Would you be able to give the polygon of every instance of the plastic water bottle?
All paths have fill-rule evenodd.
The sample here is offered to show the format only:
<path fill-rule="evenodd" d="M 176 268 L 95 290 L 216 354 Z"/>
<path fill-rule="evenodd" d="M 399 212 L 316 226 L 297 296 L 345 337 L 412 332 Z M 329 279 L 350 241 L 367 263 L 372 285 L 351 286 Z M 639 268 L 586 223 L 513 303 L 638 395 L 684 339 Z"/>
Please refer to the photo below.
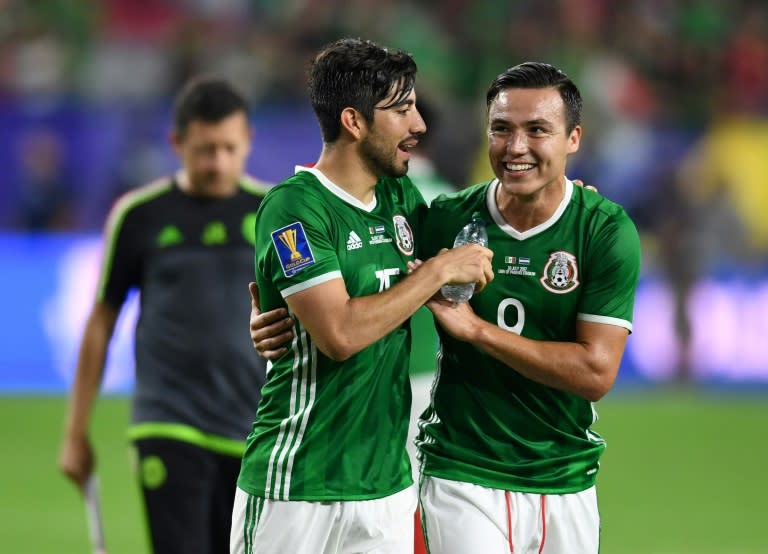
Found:
<path fill-rule="evenodd" d="M 457 235 L 454 242 L 454 248 L 465 244 L 473 243 L 488 247 L 488 239 L 485 222 L 482 218 L 480 214 L 476 212 L 472 216 L 471 221 L 464 226 Z M 476 283 L 470 283 L 461 285 L 445 285 L 441 287 L 441 293 L 447 299 L 456 303 L 460 303 L 468 301 L 472 297 Z"/>

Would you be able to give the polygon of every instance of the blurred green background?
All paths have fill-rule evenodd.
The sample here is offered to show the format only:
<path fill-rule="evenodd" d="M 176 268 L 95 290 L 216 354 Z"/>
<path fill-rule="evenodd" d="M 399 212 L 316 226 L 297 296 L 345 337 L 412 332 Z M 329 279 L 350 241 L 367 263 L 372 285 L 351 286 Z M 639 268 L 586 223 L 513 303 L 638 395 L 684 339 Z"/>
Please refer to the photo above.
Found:
<path fill-rule="evenodd" d="M 601 552 L 605 554 L 763 554 L 768 552 L 768 529 L 765 518 L 765 473 L 768 466 L 768 447 L 765 442 L 768 425 L 768 403 L 762 394 L 682 390 L 624 390 L 611 393 L 597 405 L 600 419 L 595 428 L 609 441 L 598 478 L 598 493 L 603 527 Z M 86 553 L 89 549 L 84 505 L 77 490 L 56 472 L 55 465 L 65 403 L 61 397 L 0 397 L 0 419 L 3 423 L 3 454 L 0 458 L 2 502 L 0 506 L 0 551 L 17 554 Z M 129 418 L 126 397 L 106 396 L 98 402 L 92 428 L 97 453 L 108 551 L 112 554 L 144 554 L 147 550 L 141 510 L 124 432 Z"/>

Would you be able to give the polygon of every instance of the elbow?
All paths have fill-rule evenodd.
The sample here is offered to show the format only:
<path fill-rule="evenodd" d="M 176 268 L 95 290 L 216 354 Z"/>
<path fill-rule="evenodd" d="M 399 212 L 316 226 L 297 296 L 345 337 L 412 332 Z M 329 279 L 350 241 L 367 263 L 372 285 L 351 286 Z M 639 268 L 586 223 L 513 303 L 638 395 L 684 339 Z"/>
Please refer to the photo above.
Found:
<path fill-rule="evenodd" d="M 596 402 L 600 400 L 607 394 L 611 387 L 592 387 L 582 392 L 581 396 L 587 400 L 591 402 Z"/>
<path fill-rule="evenodd" d="M 317 342 L 318 349 L 327 357 L 336 362 L 344 362 L 361 350 L 347 341 L 341 341 L 329 341 Z"/>
<path fill-rule="evenodd" d="M 615 381 L 616 372 L 612 372 L 611 374 L 596 375 L 590 384 L 581 391 L 581 396 L 591 402 L 596 402 L 602 399 L 612 388 Z"/>
<path fill-rule="evenodd" d="M 350 351 L 342 349 L 324 349 L 319 349 L 330 359 L 336 362 L 343 362 L 350 358 L 355 353 Z"/>
<path fill-rule="evenodd" d="M 332 322 L 326 322 L 321 326 L 317 326 L 316 328 L 308 329 L 308 333 L 315 346 L 321 353 L 335 362 L 344 362 L 357 353 L 362 350 L 365 345 L 360 344 L 359 337 L 357 337 L 342 326 L 337 325 Z"/>

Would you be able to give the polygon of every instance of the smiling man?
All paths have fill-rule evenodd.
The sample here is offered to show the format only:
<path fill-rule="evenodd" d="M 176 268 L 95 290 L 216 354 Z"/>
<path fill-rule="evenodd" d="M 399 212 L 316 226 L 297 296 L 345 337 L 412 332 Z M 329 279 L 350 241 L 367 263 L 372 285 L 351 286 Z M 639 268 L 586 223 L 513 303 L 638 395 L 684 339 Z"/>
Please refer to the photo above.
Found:
<path fill-rule="evenodd" d="M 435 297 L 427 305 L 435 316 L 442 342 L 430 405 L 420 418 L 420 503 L 429 551 L 433 554 L 536 552 L 540 554 L 597 554 L 600 524 L 594 483 L 605 441 L 590 428 L 596 420 L 594 405 L 614 384 L 629 332 L 640 266 L 640 246 L 636 228 L 622 208 L 585 188 L 577 187 L 565 175 L 567 157 L 578 150 L 581 135 L 580 116 L 582 101 L 577 87 L 563 72 L 547 64 L 527 62 L 506 70 L 493 81 L 487 93 L 489 160 L 497 178 L 453 194 L 440 196 L 433 201 L 418 234 L 419 256 L 426 258 L 450 247 L 456 232 L 478 211 L 486 221 L 496 278 L 468 303 L 455 305 Z M 280 309 L 260 314 L 255 296 L 251 316 L 251 337 L 258 352 L 274 361 L 284 353 L 284 342 L 294 337 Z M 413 277 L 424 267 L 409 261 Z"/>
<path fill-rule="evenodd" d="M 479 283 L 479 289 L 492 278 L 489 250 L 475 244 L 441 254 L 425 262 L 418 273 L 406 278 L 408 262 L 415 259 L 415 239 L 426 204 L 406 175 L 411 149 L 426 128 L 416 106 L 414 86 L 416 66 L 410 56 L 360 39 L 343 39 L 324 48 L 314 59 L 309 74 L 309 95 L 323 135 L 323 150 L 314 168 L 299 167 L 296 174 L 268 192 L 256 217 L 256 279 L 265 310 L 286 307 L 294 317 L 294 339 L 269 370 L 242 465 L 234 507 L 231 546 L 232 553 L 346 553 L 369 552 L 399 554 L 413 549 L 413 521 L 416 499 L 406 447 L 411 393 L 407 374 L 411 336 L 407 319 L 445 283 Z"/>
<path fill-rule="evenodd" d="M 641 259 L 637 230 L 622 208 L 595 193 L 574 185 L 565 175 L 567 157 L 579 148 L 581 99 L 578 89 L 563 72 L 547 64 L 527 62 L 506 70 L 493 81 L 487 93 L 489 158 L 496 179 L 434 200 L 420 234 L 423 257 L 450 246 L 454 234 L 477 211 L 485 218 L 496 279 L 468 303 L 455 305 L 436 299 L 427 303 L 436 319 L 441 340 L 439 365 L 430 405 L 420 418 L 417 442 L 422 460 L 420 495 L 424 532 L 432 554 L 535 552 L 542 554 L 598 554 L 600 523 L 594 483 L 605 441 L 589 427 L 597 420 L 594 405 L 614 384 L 629 333 Z"/>

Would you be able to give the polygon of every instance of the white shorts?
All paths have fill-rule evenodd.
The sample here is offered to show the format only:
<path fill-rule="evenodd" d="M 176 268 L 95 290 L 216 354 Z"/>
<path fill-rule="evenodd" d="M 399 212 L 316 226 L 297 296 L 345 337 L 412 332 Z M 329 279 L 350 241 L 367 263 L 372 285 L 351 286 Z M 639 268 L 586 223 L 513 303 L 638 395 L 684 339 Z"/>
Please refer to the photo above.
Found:
<path fill-rule="evenodd" d="M 414 516 L 417 502 L 416 487 L 412 486 L 397 493 L 380 499 L 356 501 L 322 502 L 266 500 L 249 494 L 238 488 L 235 496 L 230 543 L 230 554 L 402 554 L 414 551 Z"/>
<path fill-rule="evenodd" d="M 461 554 L 472 553 L 495 554 L 598 554 L 600 525 L 595 486 L 578 493 L 558 495 L 546 495 L 505 491 L 462 482 L 453 481 L 427 476 L 421 481 L 419 496 L 423 529 L 430 554 Z"/>

